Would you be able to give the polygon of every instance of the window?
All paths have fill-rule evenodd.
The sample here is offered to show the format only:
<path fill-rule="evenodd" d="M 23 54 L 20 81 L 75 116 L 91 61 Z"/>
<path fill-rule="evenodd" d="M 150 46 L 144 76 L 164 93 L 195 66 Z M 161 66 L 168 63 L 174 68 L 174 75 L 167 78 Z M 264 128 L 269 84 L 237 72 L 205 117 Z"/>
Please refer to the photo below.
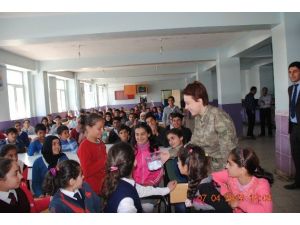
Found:
<path fill-rule="evenodd" d="M 57 102 L 58 112 L 63 112 L 67 110 L 66 107 L 66 87 L 65 80 L 56 79 L 56 86 L 57 98 Z"/>
<path fill-rule="evenodd" d="M 21 71 L 13 70 L 7 70 L 7 75 L 8 95 L 9 104 L 10 118 L 13 120 L 28 117 L 27 108 L 25 108 L 30 106 L 26 106 L 25 101 L 26 103 L 25 88 L 25 84 L 24 86 L 26 74 Z"/>
<path fill-rule="evenodd" d="M 93 91 L 92 85 L 88 83 L 84 83 L 84 88 L 85 104 L 85 108 L 88 109 L 95 107 L 95 93 Z"/>
<path fill-rule="evenodd" d="M 98 100 L 99 106 L 106 106 L 107 104 L 107 96 L 106 87 L 103 85 L 98 85 Z"/>

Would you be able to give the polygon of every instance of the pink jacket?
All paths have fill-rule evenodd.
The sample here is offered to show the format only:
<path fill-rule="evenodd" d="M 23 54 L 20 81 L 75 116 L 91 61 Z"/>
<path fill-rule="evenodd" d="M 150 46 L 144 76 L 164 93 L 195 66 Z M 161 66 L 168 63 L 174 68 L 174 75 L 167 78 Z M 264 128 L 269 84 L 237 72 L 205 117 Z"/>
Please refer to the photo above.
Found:
<path fill-rule="evenodd" d="M 234 209 L 234 212 L 265 213 L 272 213 L 272 200 L 271 195 L 270 186 L 267 180 L 262 178 L 258 178 L 254 176 L 248 185 L 243 186 L 239 184 L 238 178 L 230 177 L 227 170 L 222 170 L 224 171 L 216 172 L 212 173 L 213 180 L 218 183 L 221 187 L 220 193 L 223 195 L 226 193 L 232 193 L 228 200 L 231 200 L 232 198 L 236 198 L 240 201 L 238 207 Z"/>
<path fill-rule="evenodd" d="M 158 185 L 162 176 L 163 176 L 163 170 L 159 169 L 155 171 L 150 171 L 147 164 L 146 157 L 150 157 L 150 146 L 149 141 L 148 143 L 141 145 L 137 144 L 136 148 L 137 150 L 136 158 L 137 164 L 133 172 L 133 179 L 139 184 L 146 186 L 151 186 Z"/>

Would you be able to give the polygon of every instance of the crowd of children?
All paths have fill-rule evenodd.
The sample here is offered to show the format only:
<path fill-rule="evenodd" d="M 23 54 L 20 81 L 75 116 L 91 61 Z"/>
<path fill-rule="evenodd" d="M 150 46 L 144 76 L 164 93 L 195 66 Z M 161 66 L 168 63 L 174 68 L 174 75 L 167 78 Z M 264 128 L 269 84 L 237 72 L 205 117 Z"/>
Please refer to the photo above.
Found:
<path fill-rule="evenodd" d="M 68 113 L 68 120 L 64 121 L 58 114 L 53 121 L 51 115 L 44 117 L 33 129 L 29 120 L 25 120 L 21 129 L 21 122 L 16 122 L 12 128 L 7 129 L 0 142 L 0 212 L 40 212 L 46 210 L 57 213 L 76 212 L 151 212 L 160 196 L 166 196 L 175 189 L 178 183 L 188 183 L 187 198 L 183 203 L 174 204 L 175 212 L 272 212 L 272 200 L 270 188 L 272 181 L 272 176 L 260 167 L 258 158 L 253 150 L 246 148 L 229 149 L 226 170 L 216 171 L 211 170 L 211 159 L 200 146 L 188 144 L 191 139 L 192 132 L 184 126 L 184 117 L 177 108 L 173 113 L 172 106 L 168 111 L 168 120 L 165 127 L 160 124 L 163 116 L 161 107 L 148 108 L 140 105 L 127 112 L 122 109 L 108 109 L 104 111 L 98 111 L 94 109 L 90 112 L 81 111 L 77 118 Z M 25 153 L 29 156 L 39 155 L 32 165 L 32 185 L 27 185 L 28 168 L 18 158 L 18 153 Z M 70 152 L 78 156 L 79 161 L 69 160 L 64 152 Z M 114 144 L 107 153 L 106 144 Z M 33 133 L 37 134 L 33 139 L 29 138 Z"/>

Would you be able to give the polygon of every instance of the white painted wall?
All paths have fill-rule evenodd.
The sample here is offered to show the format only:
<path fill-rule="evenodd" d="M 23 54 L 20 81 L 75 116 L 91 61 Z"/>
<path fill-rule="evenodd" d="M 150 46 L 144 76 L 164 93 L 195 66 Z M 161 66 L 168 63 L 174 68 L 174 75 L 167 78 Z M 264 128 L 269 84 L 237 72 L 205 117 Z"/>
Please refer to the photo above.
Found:
<path fill-rule="evenodd" d="M 9 120 L 10 117 L 9 112 L 8 92 L 7 87 L 6 71 L 6 67 L 2 66 L 0 66 L 0 73 L 1 81 L 2 86 L 0 86 L 0 100 L 1 104 L 0 117 L 0 121 L 4 121 Z"/>
<path fill-rule="evenodd" d="M 179 89 L 181 90 L 185 88 L 184 78 L 179 80 L 173 80 L 153 81 L 149 81 L 144 83 L 148 85 L 148 89 L 147 98 L 149 104 L 151 101 L 156 102 L 161 102 L 161 90 L 172 89 Z M 117 105 L 132 104 L 136 104 L 140 102 L 139 95 L 135 95 L 135 99 L 129 100 L 115 100 L 115 91 L 124 90 L 124 85 L 122 84 L 108 84 L 107 91 L 108 89 L 108 105 Z"/>
<path fill-rule="evenodd" d="M 274 81 L 273 66 L 268 66 L 266 67 L 260 67 L 260 86 L 261 88 L 266 87 L 268 88 L 268 93 L 272 95 L 274 95 Z"/>
<path fill-rule="evenodd" d="M 259 90 L 261 89 L 260 84 L 260 67 L 259 65 L 255 65 L 250 68 L 249 73 L 246 77 L 246 93 L 243 98 L 244 98 L 246 94 L 250 92 L 250 88 L 253 86 L 257 87 L 258 92 L 257 93 L 255 96 L 255 98 L 258 98 L 259 94 Z"/>

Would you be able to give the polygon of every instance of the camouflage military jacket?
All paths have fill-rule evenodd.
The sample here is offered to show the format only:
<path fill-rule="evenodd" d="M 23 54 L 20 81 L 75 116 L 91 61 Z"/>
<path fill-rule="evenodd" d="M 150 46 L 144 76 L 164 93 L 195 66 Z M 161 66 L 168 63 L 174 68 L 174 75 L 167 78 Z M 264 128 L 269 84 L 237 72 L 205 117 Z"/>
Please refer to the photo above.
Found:
<path fill-rule="evenodd" d="M 208 155 L 214 159 L 217 163 L 216 167 L 224 168 L 226 164 L 227 158 L 230 151 L 237 146 L 238 141 L 234 124 L 230 116 L 226 112 L 219 108 L 208 105 L 205 112 L 203 116 L 197 115 L 195 118 L 195 125 L 193 134 L 190 143 L 197 145 L 202 147 Z M 214 167 L 213 170 L 217 170 Z"/>

